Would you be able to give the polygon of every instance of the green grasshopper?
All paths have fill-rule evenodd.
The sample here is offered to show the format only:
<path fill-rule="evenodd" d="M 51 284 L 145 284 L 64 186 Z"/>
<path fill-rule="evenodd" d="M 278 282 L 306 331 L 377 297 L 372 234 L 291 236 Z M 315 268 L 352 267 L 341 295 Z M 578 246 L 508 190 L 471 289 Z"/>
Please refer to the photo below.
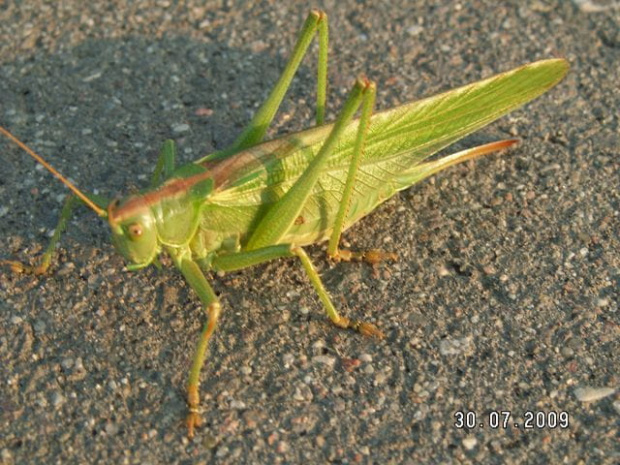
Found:
<path fill-rule="evenodd" d="M 380 251 L 354 252 L 338 248 L 342 232 L 401 190 L 448 167 L 513 145 L 517 140 L 504 140 L 469 149 L 437 159 L 429 160 L 431 155 L 542 94 L 559 82 L 568 71 L 568 63 L 561 58 L 539 61 L 439 95 L 373 114 L 376 84 L 363 76 L 356 80 L 334 124 L 324 124 L 327 78 L 328 27 L 326 13 L 319 11 L 310 11 L 289 61 L 271 93 L 247 127 L 230 147 L 175 169 L 175 144 L 170 139 L 163 144 L 149 190 L 110 202 L 98 196 L 84 194 L 30 149 L 1 127 L 1 132 L 14 141 L 68 186 L 79 199 L 108 221 L 115 246 L 128 262 L 127 268 L 133 271 L 156 263 L 160 253 L 166 252 L 204 305 L 208 318 L 198 341 L 187 384 L 188 433 L 191 438 L 201 422 L 199 407 L 199 380 L 209 341 L 216 327 L 221 308 L 219 301 L 203 272 L 237 270 L 278 258 L 295 257 L 300 260 L 330 319 L 336 326 L 355 330 L 366 335 L 383 337 L 376 325 L 340 316 L 303 246 L 328 240 L 327 254 L 334 260 L 364 260 L 372 263 L 396 258 L 394 254 Z M 319 41 L 316 127 L 266 142 L 262 141 L 301 61 L 316 34 Z M 69 196 L 52 239 L 38 266 L 28 267 L 16 262 L 6 262 L 16 271 L 44 273 L 50 265 L 51 257 L 76 201 L 76 196 Z M 361 106 L 361 117 L 353 119 Z"/>

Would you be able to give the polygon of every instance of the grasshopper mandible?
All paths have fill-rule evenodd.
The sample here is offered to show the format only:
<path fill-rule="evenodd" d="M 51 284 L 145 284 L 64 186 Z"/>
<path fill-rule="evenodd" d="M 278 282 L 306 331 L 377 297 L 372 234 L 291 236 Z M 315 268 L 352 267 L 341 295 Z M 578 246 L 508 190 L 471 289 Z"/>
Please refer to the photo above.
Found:
<path fill-rule="evenodd" d="M 354 252 L 338 248 L 342 232 L 401 190 L 452 165 L 506 148 L 517 142 L 513 138 L 476 147 L 434 160 L 427 160 L 434 153 L 542 94 L 559 82 L 568 71 L 568 63 L 561 58 L 539 61 L 445 93 L 374 114 L 375 83 L 364 77 L 357 78 L 335 123 L 324 124 L 327 78 L 328 27 L 326 13 L 312 10 L 305 22 L 291 56 L 279 80 L 248 126 L 230 147 L 175 169 L 175 144 L 169 139 L 163 145 L 149 189 L 111 202 L 93 194 L 86 195 L 1 126 L 0 131 L 41 163 L 73 191 L 64 206 L 54 235 L 38 267 L 29 267 L 13 261 L 6 262 L 16 271 L 44 273 L 50 265 L 52 253 L 78 199 L 108 221 L 115 246 L 128 262 L 127 269 L 136 270 L 157 262 L 160 253 L 166 252 L 204 305 L 208 318 L 198 341 L 187 384 L 188 432 L 190 438 L 201 421 L 199 410 L 199 380 L 209 341 L 216 327 L 221 308 L 217 297 L 205 276 L 206 271 L 232 271 L 282 257 L 295 257 L 300 260 L 330 319 L 336 326 L 355 330 L 366 335 L 382 337 L 381 331 L 372 324 L 350 319 L 339 314 L 303 246 L 328 240 L 327 255 L 336 260 L 365 260 L 373 263 L 395 258 L 394 254 L 380 251 Z M 316 34 L 319 41 L 316 127 L 266 142 L 261 142 L 307 50 Z M 353 119 L 361 106 L 361 118 Z"/>

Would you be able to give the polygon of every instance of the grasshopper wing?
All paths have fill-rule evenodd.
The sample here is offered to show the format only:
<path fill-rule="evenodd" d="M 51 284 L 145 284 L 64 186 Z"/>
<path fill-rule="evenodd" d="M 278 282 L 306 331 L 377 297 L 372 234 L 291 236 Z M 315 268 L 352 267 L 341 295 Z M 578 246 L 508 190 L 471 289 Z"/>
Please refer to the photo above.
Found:
<path fill-rule="evenodd" d="M 438 151 L 541 95 L 560 81 L 568 70 L 568 63 L 562 59 L 551 59 L 532 63 L 453 90 L 377 113 L 372 117 L 361 163 L 358 172 L 345 227 L 350 226 L 397 192 L 446 167 L 492 150 L 485 150 L 458 154 L 448 160 L 424 161 Z M 209 202 L 235 210 L 235 217 L 216 219 L 227 228 L 239 227 L 246 233 L 251 230 L 258 211 L 280 198 L 296 181 L 319 150 L 331 128 L 331 124 L 292 134 L 254 146 L 221 162 L 236 167 L 228 172 Z M 330 157 L 324 174 L 319 180 L 301 213 L 299 220 L 281 241 L 303 245 L 328 238 L 335 218 L 347 174 L 356 136 L 357 125 L 355 120 L 347 127 Z M 217 208 L 211 213 L 218 215 L 224 210 Z"/>

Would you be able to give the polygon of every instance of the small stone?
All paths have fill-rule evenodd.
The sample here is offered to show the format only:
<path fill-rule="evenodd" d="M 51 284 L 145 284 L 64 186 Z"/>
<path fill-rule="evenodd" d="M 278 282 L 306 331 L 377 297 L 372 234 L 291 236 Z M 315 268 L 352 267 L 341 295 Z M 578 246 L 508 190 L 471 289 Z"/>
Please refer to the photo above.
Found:
<path fill-rule="evenodd" d="M 54 391 L 51 395 L 50 399 L 51 403 L 54 407 L 58 407 L 62 405 L 65 401 L 65 399 L 63 395 L 59 392 L 58 391 Z"/>
<path fill-rule="evenodd" d="M 61 362 L 60 361 L 60 366 L 64 368 L 66 370 L 70 370 L 74 363 L 75 363 L 73 359 L 71 358 L 63 358 Z"/>
<path fill-rule="evenodd" d="M 609 305 L 609 300 L 605 298 L 601 298 L 597 299 L 596 305 L 599 307 L 605 307 Z"/>
<path fill-rule="evenodd" d="M 329 368 L 333 368 L 335 364 L 337 358 L 325 355 L 320 355 L 312 358 L 313 362 L 316 363 L 322 364 L 328 366 Z"/>
<path fill-rule="evenodd" d="M 81 371 L 85 370 L 82 358 L 78 357 L 75 361 L 74 370 L 77 371 Z"/>
<path fill-rule="evenodd" d="M 35 333 L 40 334 L 45 332 L 46 326 L 45 322 L 41 320 L 37 320 L 34 324 L 33 326 Z"/>
<path fill-rule="evenodd" d="M 587 387 L 578 388 L 573 391 L 577 399 L 582 402 L 589 402 L 596 401 L 609 396 L 615 393 L 615 389 L 610 387 L 600 387 L 600 388 L 585 386 Z"/>
<path fill-rule="evenodd" d="M 243 401 L 237 400 L 232 400 L 230 404 L 231 409 L 240 410 L 246 409 L 246 405 Z"/>
<path fill-rule="evenodd" d="M 106 433 L 110 436 L 114 436 L 118 434 L 119 430 L 119 427 L 117 423 L 111 422 L 107 422 L 105 428 Z"/>
<path fill-rule="evenodd" d="M 313 395 L 312 391 L 308 385 L 301 384 L 295 387 L 295 392 L 293 395 L 294 400 L 301 402 L 309 402 L 313 400 Z"/>
<path fill-rule="evenodd" d="M 190 129 L 190 128 L 189 124 L 182 123 L 180 124 L 176 124 L 172 126 L 172 131 L 177 134 L 188 132 Z"/>
<path fill-rule="evenodd" d="M 287 368 L 291 366 L 294 362 L 295 361 L 295 357 L 293 354 L 289 353 L 285 354 L 284 354 L 282 358 L 284 367 Z"/>
<path fill-rule="evenodd" d="M 469 351 L 471 344 L 471 337 L 465 337 L 460 339 L 445 339 L 440 342 L 440 353 L 445 356 L 457 355 Z"/>
<path fill-rule="evenodd" d="M 418 409 L 414 414 L 414 418 L 416 422 L 422 421 L 423 420 L 427 417 L 430 410 L 430 408 L 427 404 L 421 403 L 423 404 L 419 404 L 419 408 Z"/>
<path fill-rule="evenodd" d="M 474 437 L 468 437 L 462 440 L 463 445 L 466 450 L 471 450 L 475 447 L 477 443 L 477 439 Z"/>
<path fill-rule="evenodd" d="M 406 29 L 406 33 L 410 36 L 414 37 L 420 35 L 424 30 L 425 29 L 421 26 L 417 25 L 412 25 Z"/>
<path fill-rule="evenodd" d="M 384 372 L 380 372 L 375 375 L 374 385 L 376 386 L 384 384 L 387 379 L 388 375 Z"/>
<path fill-rule="evenodd" d="M 565 358 L 571 357 L 574 355 L 574 351 L 572 348 L 568 347 L 564 347 L 561 349 L 561 353 Z"/>
<path fill-rule="evenodd" d="M 4 448 L 0 453 L 0 458 L 1 463 L 6 464 L 10 464 L 14 463 L 13 460 L 13 456 L 11 452 L 8 448 Z"/>

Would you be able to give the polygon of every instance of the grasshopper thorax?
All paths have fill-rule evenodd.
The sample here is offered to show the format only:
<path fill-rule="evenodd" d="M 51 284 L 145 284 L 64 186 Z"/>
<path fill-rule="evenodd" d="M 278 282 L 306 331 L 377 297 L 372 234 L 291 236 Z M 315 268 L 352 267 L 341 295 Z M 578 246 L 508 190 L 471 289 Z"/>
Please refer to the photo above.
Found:
<path fill-rule="evenodd" d="M 115 246 L 124 257 L 132 263 L 127 267 L 132 270 L 148 266 L 157 256 L 164 245 L 169 249 L 187 249 L 198 228 L 201 209 L 213 188 L 213 180 L 208 178 L 202 170 L 199 175 L 170 179 L 157 189 L 140 194 L 131 195 L 123 199 L 112 202 L 108 207 L 108 218 Z"/>

